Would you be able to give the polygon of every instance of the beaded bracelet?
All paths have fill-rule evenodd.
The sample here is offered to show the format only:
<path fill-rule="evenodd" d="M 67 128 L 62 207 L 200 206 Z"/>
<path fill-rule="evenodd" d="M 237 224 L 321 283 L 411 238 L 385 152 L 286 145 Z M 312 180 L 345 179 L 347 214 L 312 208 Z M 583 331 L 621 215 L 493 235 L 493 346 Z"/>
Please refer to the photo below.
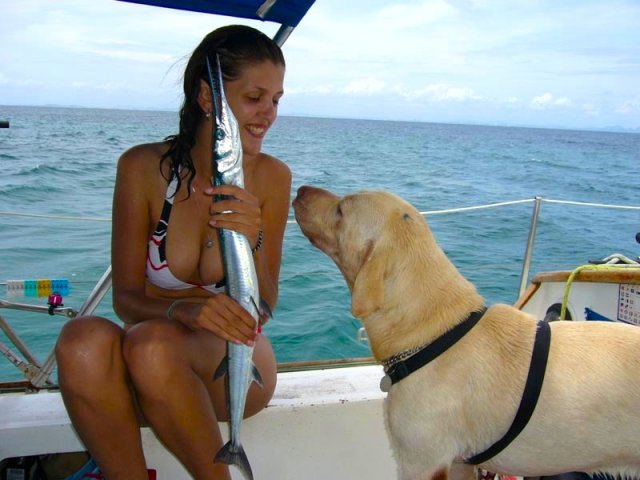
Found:
<path fill-rule="evenodd" d="M 263 238 L 264 234 L 262 229 L 260 229 L 258 235 L 258 239 L 256 245 L 251 250 L 252 254 L 254 254 L 259 250 L 261 249 L 263 242 Z"/>

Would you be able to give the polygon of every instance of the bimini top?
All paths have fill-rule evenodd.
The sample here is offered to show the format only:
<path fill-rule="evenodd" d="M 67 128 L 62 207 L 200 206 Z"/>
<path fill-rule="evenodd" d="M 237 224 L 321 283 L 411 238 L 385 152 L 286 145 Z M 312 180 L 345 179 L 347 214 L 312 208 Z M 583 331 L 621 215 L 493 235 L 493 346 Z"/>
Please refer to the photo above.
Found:
<path fill-rule="evenodd" d="M 287 27 L 296 27 L 316 0 L 120 0 L 129 2 L 185 10 L 258 20 L 274 22 Z"/>
<path fill-rule="evenodd" d="M 135 3 L 206 13 L 279 23 L 281 26 L 273 38 L 278 45 L 282 46 L 294 29 L 302 19 L 316 0 L 119 0 Z"/>

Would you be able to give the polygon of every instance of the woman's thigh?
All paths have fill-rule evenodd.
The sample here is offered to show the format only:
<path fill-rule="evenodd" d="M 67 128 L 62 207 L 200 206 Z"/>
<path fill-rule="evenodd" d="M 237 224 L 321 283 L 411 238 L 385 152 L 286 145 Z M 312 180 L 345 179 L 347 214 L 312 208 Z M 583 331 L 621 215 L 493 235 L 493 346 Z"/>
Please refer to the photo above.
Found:
<path fill-rule="evenodd" d="M 125 356 L 131 369 L 142 368 L 147 379 L 151 372 L 149 367 L 159 375 L 172 375 L 181 370 L 193 372 L 200 378 L 210 397 L 218 419 L 223 420 L 228 418 L 224 377 L 214 378 L 215 372 L 226 355 L 226 342 L 208 331 L 193 331 L 176 322 L 164 320 L 143 321 L 127 332 L 125 340 Z M 276 363 L 271 344 L 265 336 L 259 335 L 254 348 L 253 359 L 263 381 L 262 389 L 255 383 L 251 385 L 248 395 L 245 416 L 251 416 L 266 406 L 274 391 L 276 382 Z M 135 371 L 131 375 L 135 379 Z"/>
<path fill-rule="evenodd" d="M 227 402 L 224 376 L 218 378 L 214 378 L 217 370 L 227 353 L 227 346 L 225 342 L 211 334 L 195 335 L 193 339 L 193 347 L 190 351 L 194 370 L 201 378 L 211 397 L 217 417 L 221 420 L 228 420 Z M 262 385 L 253 382 L 249 388 L 245 410 L 245 418 L 256 414 L 266 406 L 272 397 L 276 385 L 277 367 L 275 358 L 271 343 L 267 337 L 261 334 L 257 338 L 253 352 L 253 361 L 261 377 Z"/>

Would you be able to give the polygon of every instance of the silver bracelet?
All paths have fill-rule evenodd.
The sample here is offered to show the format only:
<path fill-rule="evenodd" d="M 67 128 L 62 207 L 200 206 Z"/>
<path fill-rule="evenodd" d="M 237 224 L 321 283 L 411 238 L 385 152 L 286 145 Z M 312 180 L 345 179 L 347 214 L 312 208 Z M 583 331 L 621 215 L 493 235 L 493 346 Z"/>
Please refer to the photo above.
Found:
<path fill-rule="evenodd" d="M 175 300 L 175 301 L 171 303 L 166 312 L 166 315 L 167 319 L 172 320 L 172 315 L 174 310 L 177 306 L 178 304 L 183 303 L 183 300 Z"/>

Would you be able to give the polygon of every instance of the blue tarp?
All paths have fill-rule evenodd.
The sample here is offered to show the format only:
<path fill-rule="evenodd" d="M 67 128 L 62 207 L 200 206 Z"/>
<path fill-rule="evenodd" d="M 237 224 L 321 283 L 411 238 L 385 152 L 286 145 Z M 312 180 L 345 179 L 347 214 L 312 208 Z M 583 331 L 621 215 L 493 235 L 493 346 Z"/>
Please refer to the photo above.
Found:
<path fill-rule="evenodd" d="M 614 321 L 593 310 L 587 307 L 585 307 L 585 319 L 587 320 L 604 321 Z"/>
<path fill-rule="evenodd" d="M 206 13 L 273 22 L 292 27 L 296 27 L 316 0 L 278 0 L 274 2 L 262 0 L 150 0 L 119 0 L 135 3 Z M 262 5 L 274 3 L 264 16 L 260 17 L 257 13 Z"/>

